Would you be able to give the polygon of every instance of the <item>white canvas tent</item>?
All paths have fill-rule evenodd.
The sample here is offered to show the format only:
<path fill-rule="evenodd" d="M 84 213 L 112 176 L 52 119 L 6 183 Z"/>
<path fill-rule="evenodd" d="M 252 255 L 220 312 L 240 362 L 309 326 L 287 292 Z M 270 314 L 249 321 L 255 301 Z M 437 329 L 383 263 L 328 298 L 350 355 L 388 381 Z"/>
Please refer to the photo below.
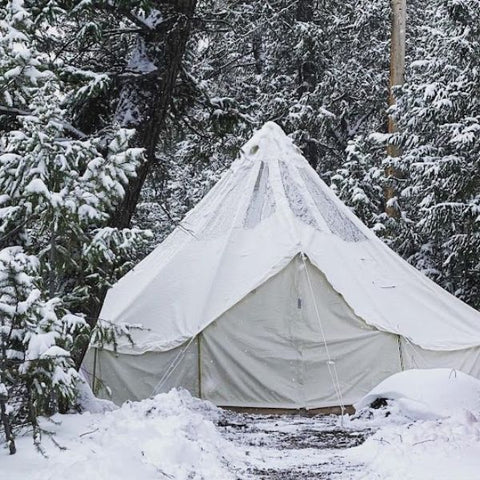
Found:
<path fill-rule="evenodd" d="M 83 367 L 98 387 L 108 385 L 115 402 L 142 398 L 180 386 L 220 406 L 306 409 L 354 403 L 380 381 L 399 370 L 412 368 L 453 367 L 480 378 L 480 314 L 433 283 L 390 250 L 344 205 L 322 181 L 279 126 L 270 122 L 255 134 L 220 181 L 187 216 L 173 233 L 109 291 L 100 317 L 115 323 L 141 323 L 145 329 L 134 334 L 134 345 L 121 338 L 115 353 L 113 347 L 89 348 Z"/>

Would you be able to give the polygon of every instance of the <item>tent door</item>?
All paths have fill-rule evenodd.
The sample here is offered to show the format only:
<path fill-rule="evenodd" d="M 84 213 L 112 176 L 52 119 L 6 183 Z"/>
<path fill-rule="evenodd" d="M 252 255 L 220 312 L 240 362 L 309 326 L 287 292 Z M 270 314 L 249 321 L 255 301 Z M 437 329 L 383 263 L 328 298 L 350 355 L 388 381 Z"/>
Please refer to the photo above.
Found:
<path fill-rule="evenodd" d="M 301 330 L 303 301 L 300 293 L 297 273 L 298 269 L 298 261 L 292 261 L 287 267 L 248 295 L 203 331 L 200 348 L 202 396 L 218 405 L 266 408 L 305 408 L 304 386 L 304 368 L 301 347 L 296 331 Z"/>
<path fill-rule="evenodd" d="M 324 275 L 307 260 L 303 262 L 298 255 L 289 265 L 258 288 L 250 293 L 203 331 L 200 348 L 202 397 L 218 405 L 242 407 L 275 408 L 315 408 L 353 403 L 380 381 L 401 369 L 396 336 L 370 327 L 352 311 L 341 295 L 334 290 Z M 343 399 L 339 400 L 327 363 L 329 359 L 334 360 Z M 325 347 L 325 339 L 328 347 L 329 356 Z"/>

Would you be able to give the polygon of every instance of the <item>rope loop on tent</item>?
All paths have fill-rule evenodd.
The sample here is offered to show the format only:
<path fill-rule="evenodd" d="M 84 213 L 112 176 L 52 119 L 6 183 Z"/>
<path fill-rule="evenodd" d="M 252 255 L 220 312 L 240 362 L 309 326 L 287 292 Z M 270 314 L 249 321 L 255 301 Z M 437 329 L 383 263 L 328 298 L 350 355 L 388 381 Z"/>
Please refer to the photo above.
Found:
<path fill-rule="evenodd" d="M 327 358 L 327 366 L 332 382 L 333 387 L 341 410 L 341 423 L 343 427 L 343 419 L 345 412 L 345 407 L 341 390 L 340 383 L 335 361 L 331 357 L 325 333 L 321 319 L 319 310 L 313 288 L 305 257 L 307 256 L 301 251 L 301 257 L 306 274 L 307 281 L 313 302 L 315 312 L 320 329 Z"/>

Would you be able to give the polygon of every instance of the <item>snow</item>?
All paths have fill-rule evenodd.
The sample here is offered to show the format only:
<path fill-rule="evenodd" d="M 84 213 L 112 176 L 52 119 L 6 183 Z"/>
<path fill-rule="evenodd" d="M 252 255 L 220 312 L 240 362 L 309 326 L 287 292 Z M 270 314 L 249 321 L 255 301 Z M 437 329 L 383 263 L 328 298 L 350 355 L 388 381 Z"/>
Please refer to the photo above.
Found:
<path fill-rule="evenodd" d="M 378 431 L 363 444 L 346 452 L 344 460 L 363 465 L 365 476 L 360 478 L 391 480 L 449 480 L 453 479 L 470 480 L 479 479 L 480 462 L 480 381 L 459 371 L 448 369 L 431 369 L 427 370 L 410 370 L 393 375 L 382 382 L 356 404 L 357 415 L 350 420 L 351 425 L 355 425 L 359 428 L 366 424 L 379 427 Z M 377 410 L 369 408 L 373 400 L 382 398 L 387 400 L 387 405 Z"/>
<path fill-rule="evenodd" d="M 139 402 L 127 402 L 119 409 L 109 402 L 95 399 L 85 383 L 81 389 L 82 414 L 55 415 L 52 420 L 42 419 L 41 426 L 56 436 L 43 435 L 44 457 L 36 450 L 29 435 L 17 438 L 18 453 L 10 457 L 6 449 L 0 450 L 0 463 L 3 475 L 10 480 L 46 480 L 58 478 L 101 480 L 116 479 L 234 480 L 289 478 L 293 479 L 328 478 L 335 480 L 477 480 L 480 469 L 480 410 L 472 411 L 453 408 L 454 404 L 477 408 L 479 404 L 470 402 L 478 393 L 478 383 L 462 373 L 443 370 L 403 372 L 388 379 L 371 392 L 369 398 L 395 391 L 395 399 L 390 400 L 387 408 L 374 410 L 366 407 L 352 417 L 318 416 L 311 418 L 291 415 L 269 416 L 238 414 L 224 411 L 207 402 L 193 398 L 184 390 L 176 390 Z M 452 415 L 435 419 L 420 417 L 413 422 L 403 411 L 401 400 L 409 397 L 420 400 Z"/>
<path fill-rule="evenodd" d="M 374 142 L 381 144 L 383 144 L 387 142 L 390 139 L 391 135 L 392 134 L 384 134 L 376 132 L 375 133 L 371 133 L 368 138 Z"/>
<path fill-rule="evenodd" d="M 25 338 L 28 342 L 28 348 L 26 354 L 26 360 L 34 360 L 42 357 L 53 348 L 55 348 L 56 340 L 58 336 L 58 332 L 53 331 L 42 333 L 36 333 L 32 332 L 27 334 Z"/>
<path fill-rule="evenodd" d="M 83 376 L 81 370 L 79 373 L 80 380 L 77 384 L 77 389 L 79 393 L 78 398 L 78 406 L 82 412 L 87 412 L 96 414 L 101 413 L 105 413 L 111 411 L 117 410 L 118 408 L 114 403 L 108 400 L 96 398 L 86 380 Z"/>
<path fill-rule="evenodd" d="M 70 353 L 64 349 L 60 347 L 55 345 L 56 346 L 52 346 L 45 351 L 41 356 L 41 358 L 47 358 L 66 357 L 70 357 Z"/>
<path fill-rule="evenodd" d="M 2 471 L 9 480 L 47 480 L 58 478 L 99 480 L 140 478 L 144 480 L 156 479 L 195 480 L 225 480 L 262 478 L 262 472 L 274 472 L 281 478 L 283 473 L 292 472 L 308 473 L 330 471 L 337 468 L 341 460 L 335 447 L 325 444 L 338 429 L 338 417 L 305 418 L 294 416 L 277 417 L 271 416 L 248 416 L 225 412 L 206 402 L 192 398 L 186 391 L 172 391 L 141 402 L 127 403 L 115 410 L 98 409 L 98 413 L 56 415 L 51 423 L 43 418 L 41 427 L 55 434 L 53 443 L 50 436 L 44 435 L 43 446 L 48 459 L 35 450 L 28 436 L 17 439 L 18 454 L 10 457 L 5 449 L 0 452 Z M 358 444 L 356 433 L 352 431 L 351 441 Z M 308 442 L 321 437 L 324 433 L 325 438 L 313 444 Z M 91 394 L 87 391 L 82 393 L 91 402 Z"/>
<path fill-rule="evenodd" d="M 96 219 L 100 217 L 101 213 L 96 209 L 89 205 L 81 205 L 78 209 L 78 214 L 80 218 L 85 219 Z"/>
<path fill-rule="evenodd" d="M 126 403 L 120 409 L 102 414 L 85 413 L 53 416 L 53 423 L 43 419 L 42 428 L 56 433 L 55 441 L 61 448 L 52 443 L 49 436 L 44 436 L 43 445 L 48 458 L 41 456 L 30 444 L 32 440 L 26 437 L 17 439 L 18 455 L 8 456 L 5 450 L 0 453 L 1 472 L 10 480 L 43 480 L 57 478 L 67 478 L 71 480 L 95 480 L 140 478 L 144 480 L 170 478 L 181 480 L 232 480 L 236 477 L 228 468 L 229 463 L 237 460 L 238 452 L 219 433 L 210 418 L 214 418 L 216 411 L 214 406 L 195 400 L 184 391 L 174 391 L 137 403 Z"/>
<path fill-rule="evenodd" d="M 366 408 L 376 399 L 382 399 L 394 400 L 404 415 L 414 420 L 418 419 L 425 420 L 440 418 L 445 418 L 452 415 L 460 414 L 464 411 L 480 412 L 480 381 L 475 378 L 460 371 L 443 368 L 424 370 L 414 369 L 401 372 L 389 377 L 373 389 L 355 405 L 357 411 Z"/>
<path fill-rule="evenodd" d="M 397 424 L 399 419 L 386 418 L 382 427 L 363 444 L 350 450 L 345 453 L 345 460 L 363 465 L 363 476 L 358 477 L 373 480 L 478 480 L 480 468 L 480 424 L 477 418 L 470 413 L 442 420 L 419 420 L 413 423 L 409 422 Z"/>
<path fill-rule="evenodd" d="M 162 13 L 158 10 L 156 9 L 152 9 L 149 14 L 144 20 L 144 23 L 151 28 L 154 29 L 164 21 Z"/>
<path fill-rule="evenodd" d="M 128 69 L 132 72 L 136 73 L 147 74 L 157 70 L 157 68 L 154 63 L 150 60 L 143 40 L 138 40 L 137 46 L 133 51 L 129 60 L 128 65 Z"/>
<path fill-rule="evenodd" d="M 36 178 L 31 181 L 25 188 L 25 192 L 33 194 L 41 194 L 47 197 L 50 195 L 49 191 L 45 184 L 40 178 Z"/>

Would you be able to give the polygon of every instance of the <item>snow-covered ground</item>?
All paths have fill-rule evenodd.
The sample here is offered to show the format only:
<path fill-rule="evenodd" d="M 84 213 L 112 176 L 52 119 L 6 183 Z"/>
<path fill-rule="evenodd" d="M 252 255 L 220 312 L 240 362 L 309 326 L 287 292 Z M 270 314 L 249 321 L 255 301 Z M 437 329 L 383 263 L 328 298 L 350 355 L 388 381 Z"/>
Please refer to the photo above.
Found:
<path fill-rule="evenodd" d="M 56 435 L 44 435 L 44 456 L 35 450 L 30 437 L 17 438 L 18 453 L 10 457 L 4 448 L 0 453 L 0 478 L 11 480 L 59 480 L 170 479 L 181 480 L 280 479 L 405 480 L 478 480 L 480 476 L 480 395 L 479 382 L 458 372 L 435 370 L 426 374 L 416 371 L 405 372 L 392 377 L 372 391 L 369 397 L 358 404 L 363 407 L 358 415 L 341 419 L 337 417 L 259 416 L 226 412 L 206 402 L 194 399 L 186 391 L 172 391 L 141 402 L 127 403 L 118 409 L 109 412 L 108 404 L 89 402 L 89 407 L 98 412 L 55 416 L 51 421 L 43 420 L 44 429 Z M 368 403 L 377 398 L 388 398 L 379 409 L 371 409 Z"/>
<path fill-rule="evenodd" d="M 448 369 L 432 369 L 430 370 L 410 370 L 396 374 L 382 382 L 360 401 L 356 406 L 360 413 L 359 418 L 351 421 L 352 426 L 356 425 L 360 428 L 367 422 L 371 427 L 378 429 L 375 434 L 367 439 L 362 445 L 344 452 L 345 461 L 364 463 L 365 472 L 357 478 L 399 480 L 480 480 L 480 381 L 459 371 Z M 368 409 L 368 404 L 377 399 L 387 399 L 387 405 L 377 410 Z"/>
<path fill-rule="evenodd" d="M 32 448 L 30 439 L 22 438 L 17 441 L 18 455 L 8 457 L 4 451 L 0 460 L 0 471 L 9 473 L 4 479 L 15 480 L 43 480 L 56 479 L 83 480 L 138 479 L 144 480 L 168 478 L 181 479 L 228 479 L 235 478 L 230 465 L 242 463 L 237 450 L 223 439 L 213 422 L 220 412 L 207 403 L 195 400 L 185 392 L 173 392 L 139 402 L 125 404 L 119 409 L 104 413 L 90 413 L 54 416 L 53 422 L 44 422 L 42 427 L 57 434 L 53 437 L 46 436 L 43 442 L 47 458 L 43 457 Z"/>
<path fill-rule="evenodd" d="M 332 417 L 303 418 L 294 416 L 274 417 L 251 416 L 225 412 L 208 403 L 194 399 L 185 391 L 172 391 L 141 402 L 123 404 L 122 408 L 110 412 L 67 415 L 57 415 L 51 421 L 43 421 L 43 428 L 56 433 L 54 437 L 46 435 L 43 444 L 47 458 L 36 452 L 29 437 L 18 439 L 18 454 L 10 457 L 4 449 L 0 458 L 0 472 L 9 480 L 56 480 L 61 479 L 78 480 L 87 478 L 91 480 L 129 479 L 228 480 L 258 478 L 315 478 L 308 475 L 333 471 L 344 471 L 343 462 L 338 456 L 338 418 Z M 339 435 L 350 444 L 358 443 L 357 433 L 353 431 L 351 440 L 346 432 Z M 293 476 L 283 477 L 287 472 Z"/>
<path fill-rule="evenodd" d="M 394 421 L 384 421 L 383 426 L 362 445 L 344 452 L 344 461 L 354 463 L 362 463 L 363 466 L 356 479 L 381 480 L 478 480 L 480 476 L 480 424 L 478 419 L 469 414 L 441 420 L 419 420 L 415 422 L 398 423 Z"/>

